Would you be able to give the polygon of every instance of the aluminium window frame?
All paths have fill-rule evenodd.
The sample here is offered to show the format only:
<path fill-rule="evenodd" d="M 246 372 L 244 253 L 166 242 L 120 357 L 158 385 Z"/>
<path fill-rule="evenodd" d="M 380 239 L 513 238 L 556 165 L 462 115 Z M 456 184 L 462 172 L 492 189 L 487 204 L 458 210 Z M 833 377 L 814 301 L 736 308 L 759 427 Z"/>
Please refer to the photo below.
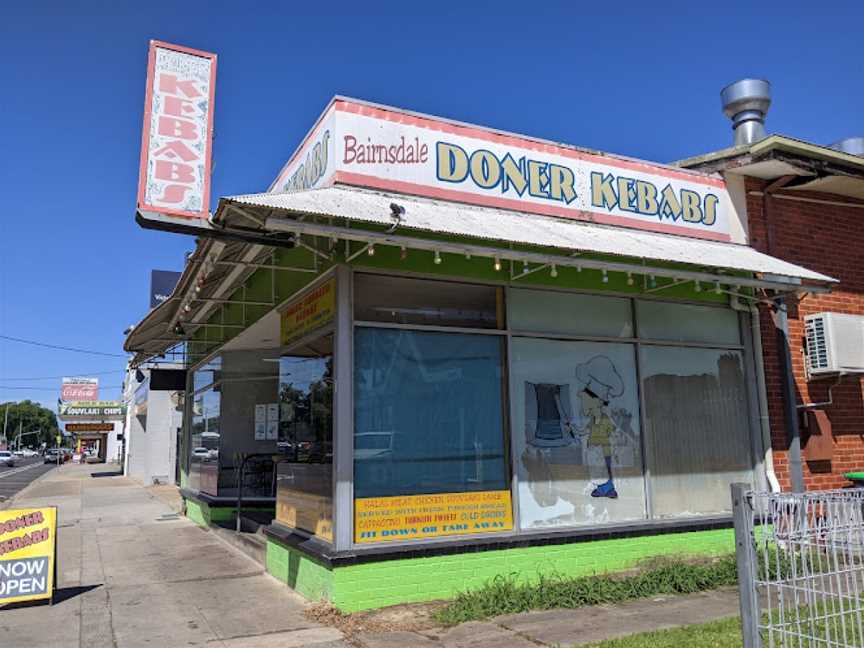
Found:
<path fill-rule="evenodd" d="M 379 550 L 388 546 L 396 550 L 450 542 L 461 543 L 491 539 L 513 540 L 591 532 L 612 534 L 633 528 L 634 524 L 647 529 L 660 528 L 676 521 L 708 522 L 730 516 L 724 513 L 673 518 L 656 518 L 652 509 L 653 492 L 646 457 L 648 439 L 645 433 L 645 404 L 643 396 L 641 349 L 642 345 L 740 351 L 742 355 L 747 408 L 744 418 L 751 442 L 749 460 L 754 481 L 764 484 L 764 452 L 758 421 L 758 389 L 754 366 L 754 347 L 750 338 L 747 314 L 732 308 L 730 304 L 681 299 L 616 291 L 603 291 L 519 284 L 509 279 L 495 281 L 408 271 L 397 274 L 385 269 L 352 265 L 343 267 L 340 276 L 350 285 L 336 294 L 343 293 L 344 301 L 337 301 L 337 340 L 340 330 L 345 348 L 337 347 L 342 353 L 351 353 L 347 358 L 336 355 L 336 365 L 351 365 L 350 376 L 341 376 L 342 383 L 337 382 L 337 392 L 347 386 L 351 396 L 342 396 L 343 403 L 353 401 L 353 334 L 357 327 L 459 333 L 500 336 L 505 338 L 502 372 L 505 384 L 503 421 L 505 453 L 509 462 L 509 477 L 514 528 L 505 532 L 465 534 L 441 537 L 354 543 L 353 449 L 354 411 L 341 411 L 333 418 L 341 441 L 336 448 L 341 445 L 345 455 L 350 443 L 350 458 L 341 455 L 336 472 L 350 480 L 340 491 L 334 490 L 337 550 Z M 640 434 L 646 518 L 591 526 L 587 524 L 541 529 L 521 529 L 519 520 L 518 472 L 515 460 L 515 442 L 512 426 L 513 417 L 510 379 L 512 341 L 515 336 L 577 342 L 581 341 L 629 344 L 633 347 L 640 421 Z M 481 285 L 504 288 L 504 328 L 496 329 L 374 322 L 354 319 L 354 277 L 358 274 L 393 276 L 458 284 Z M 590 336 L 511 329 L 510 293 L 513 289 L 624 298 L 628 300 L 634 337 Z M 636 300 L 703 306 L 736 313 L 739 332 L 739 344 L 692 342 L 640 338 Z"/>

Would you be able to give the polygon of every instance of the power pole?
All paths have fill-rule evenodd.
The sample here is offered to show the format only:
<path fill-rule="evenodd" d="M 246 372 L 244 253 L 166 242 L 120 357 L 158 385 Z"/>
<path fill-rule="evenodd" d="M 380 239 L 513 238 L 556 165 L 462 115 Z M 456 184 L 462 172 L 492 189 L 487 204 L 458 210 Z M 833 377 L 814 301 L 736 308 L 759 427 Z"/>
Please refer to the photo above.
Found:
<path fill-rule="evenodd" d="M 7 436 L 6 436 L 8 421 L 8 416 L 9 410 L 11 403 L 6 403 L 5 406 L 4 423 L 3 434 L 3 438 L 2 440 L 4 444 L 7 442 Z"/>

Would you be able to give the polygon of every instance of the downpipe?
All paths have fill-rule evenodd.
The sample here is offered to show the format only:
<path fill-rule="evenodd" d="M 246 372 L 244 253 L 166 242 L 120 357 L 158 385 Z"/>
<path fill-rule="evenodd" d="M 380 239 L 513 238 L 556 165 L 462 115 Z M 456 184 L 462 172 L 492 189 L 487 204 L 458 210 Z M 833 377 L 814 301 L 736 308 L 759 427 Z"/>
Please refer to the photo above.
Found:
<path fill-rule="evenodd" d="M 766 380 L 765 376 L 759 311 L 756 305 L 745 305 L 734 295 L 729 302 L 734 310 L 748 314 L 750 322 L 753 357 L 757 384 L 758 412 L 764 457 L 764 467 L 766 476 L 771 492 L 778 493 L 782 491 L 774 467 L 773 454 L 768 406 Z"/>

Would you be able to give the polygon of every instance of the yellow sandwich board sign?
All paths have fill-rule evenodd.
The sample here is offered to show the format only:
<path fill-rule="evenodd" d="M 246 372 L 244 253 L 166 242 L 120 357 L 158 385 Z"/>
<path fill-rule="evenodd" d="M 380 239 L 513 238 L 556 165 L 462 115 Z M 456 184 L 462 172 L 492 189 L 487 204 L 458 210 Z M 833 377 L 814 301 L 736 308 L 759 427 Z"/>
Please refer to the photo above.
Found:
<path fill-rule="evenodd" d="M 10 603 L 52 598 L 55 585 L 57 512 L 55 507 L 0 510 L 0 606 Z"/>

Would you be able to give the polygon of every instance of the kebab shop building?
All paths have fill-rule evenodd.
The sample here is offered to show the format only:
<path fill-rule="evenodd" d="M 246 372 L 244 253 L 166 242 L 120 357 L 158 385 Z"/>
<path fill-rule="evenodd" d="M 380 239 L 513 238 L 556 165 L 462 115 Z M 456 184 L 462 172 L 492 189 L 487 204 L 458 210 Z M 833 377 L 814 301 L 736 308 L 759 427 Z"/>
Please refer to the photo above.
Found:
<path fill-rule="evenodd" d="M 326 599 L 346 611 L 450 597 L 500 574 L 531 580 L 542 574 L 584 575 L 624 570 L 657 555 L 715 555 L 734 551 L 729 484 L 744 481 L 766 489 L 773 473 L 756 302 L 830 289 L 833 279 L 749 248 L 743 188 L 711 175 L 586 150 L 337 96 L 265 193 L 222 197 L 171 298 L 155 309 L 130 333 L 125 346 L 140 362 L 181 348 L 188 371 L 180 471 L 187 514 L 201 524 L 216 524 L 233 516 L 241 489 L 245 506 L 265 516 L 266 570 L 310 599 Z"/>

